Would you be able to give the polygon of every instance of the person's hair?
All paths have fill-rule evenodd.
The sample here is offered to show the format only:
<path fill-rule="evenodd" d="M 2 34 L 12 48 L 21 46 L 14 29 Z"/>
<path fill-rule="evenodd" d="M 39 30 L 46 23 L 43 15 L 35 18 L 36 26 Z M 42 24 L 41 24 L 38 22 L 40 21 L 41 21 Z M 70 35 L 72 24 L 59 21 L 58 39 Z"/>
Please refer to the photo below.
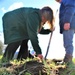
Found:
<path fill-rule="evenodd" d="M 53 11 L 50 7 L 46 6 L 45 8 L 44 6 L 41 10 L 41 14 L 46 18 L 46 20 L 50 21 L 51 25 L 52 23 L 54 18 L 53 15 Z"/>

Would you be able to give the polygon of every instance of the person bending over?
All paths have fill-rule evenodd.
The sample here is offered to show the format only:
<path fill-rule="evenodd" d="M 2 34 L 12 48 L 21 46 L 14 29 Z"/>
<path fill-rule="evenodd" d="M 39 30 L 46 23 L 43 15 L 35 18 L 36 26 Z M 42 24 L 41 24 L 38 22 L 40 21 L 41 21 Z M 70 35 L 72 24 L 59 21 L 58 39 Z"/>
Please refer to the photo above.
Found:
<path fill-rule="evenodd" d="M 42 26 L 47 22 L 49 26 L 50 24 L 50 31 L 54 30 L 53 29 L 53 17 L 54 19 L 53 15 L 53 11 L 50 7 L 46 6 L 41 9 L 29 7 L 24 7 L 16 9 L 12 11 L 10 11 L 4 14 L 2 18 L 3 25 L 4 39 L 4 43 L 8 45 L 7 46 L 6 48 L 2 59 L 7 59 L 8 61 L 12 59 L 14 55 L 14 54 L 19 46 L 20 46 L 20 48 L 17 59 L 25 59 L 29 56 L 28 47 L 27 42 L 28 44 L 28 40 L 30 40 L 34 50 L 35 50 L 36 54 L 36 56 L 42 59 L 43 57 L 41 49 L 39 45 L 38 37 L 37 34 L 41 32 Z"/>

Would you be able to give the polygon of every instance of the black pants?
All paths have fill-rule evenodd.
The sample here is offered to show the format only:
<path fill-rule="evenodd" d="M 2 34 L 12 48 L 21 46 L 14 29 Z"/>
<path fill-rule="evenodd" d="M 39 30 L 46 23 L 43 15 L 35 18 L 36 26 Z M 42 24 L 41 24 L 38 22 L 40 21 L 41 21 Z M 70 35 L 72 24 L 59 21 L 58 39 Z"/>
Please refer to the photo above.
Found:
<path fill-rule="evenodd" d="M 28 52 L 28 39 L 25 40 L 16 42 L 15 42 L 8 44 L 8 46 L 6 48 L 5 52 L 3 56 L 3 58 L 6 58 L 7 60 L 11 60 L 13 57 L 18 47 L 20 46 L 20 48 L 17 59 L 26 59 L 27 58 L 29 53 Z"/>

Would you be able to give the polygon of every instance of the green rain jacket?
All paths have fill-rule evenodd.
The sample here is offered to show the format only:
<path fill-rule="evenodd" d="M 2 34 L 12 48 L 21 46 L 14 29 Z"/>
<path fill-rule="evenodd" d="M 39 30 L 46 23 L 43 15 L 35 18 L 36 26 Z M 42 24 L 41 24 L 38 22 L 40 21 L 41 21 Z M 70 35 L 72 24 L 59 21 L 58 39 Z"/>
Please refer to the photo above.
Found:
<path fill-rule="evenodd" d="M 20 8 L 9 12 L 5 13 L 3 17 L 2 16 L 3 24 L 4 38 L 4 43 L 7 44 L 14 42 L 21 41 L 25 39 L 30 39 L 33 47 L 36 52 L 36 54 L 41 54 L 41 49 L 39 45 L 37 33 L 38 28 L 40 27 L 41 21 L 40 10 L 35 8 L 28 8 L 22 7 L 24 8 Z"/>

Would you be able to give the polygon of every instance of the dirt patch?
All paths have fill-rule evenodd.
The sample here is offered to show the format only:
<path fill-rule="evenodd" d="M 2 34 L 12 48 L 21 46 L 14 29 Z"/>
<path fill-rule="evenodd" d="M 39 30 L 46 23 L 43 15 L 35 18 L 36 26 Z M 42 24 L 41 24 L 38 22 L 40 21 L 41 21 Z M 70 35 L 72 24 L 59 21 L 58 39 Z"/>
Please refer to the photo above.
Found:
<path fill-rule="evenodd" d="M 43 62 L 36 61 L 32 60 L 33 61 L 28 61 L 22 64 L 17 65 L 11 64 L 10 63 L 4 66 L 8 72 L 12 73 L 14 75 L 27 75 L 31 74 L 29 75 L 62 75 L 60 73 L 64 72 L 62 71 L 65 70 L 65 66 L 63 64 L 59 64 L 57 63 L 58 61 L 52 60 L 51 62 L 51 60 L 47 60 Z M 27 74 L 25 73 L 29 73 L 29 74 Z M 59 63 L 60 62 L 61 62 L 60 60 Z M 75 70 L 74 69 L 74 71 L 75 71 Z"/>

